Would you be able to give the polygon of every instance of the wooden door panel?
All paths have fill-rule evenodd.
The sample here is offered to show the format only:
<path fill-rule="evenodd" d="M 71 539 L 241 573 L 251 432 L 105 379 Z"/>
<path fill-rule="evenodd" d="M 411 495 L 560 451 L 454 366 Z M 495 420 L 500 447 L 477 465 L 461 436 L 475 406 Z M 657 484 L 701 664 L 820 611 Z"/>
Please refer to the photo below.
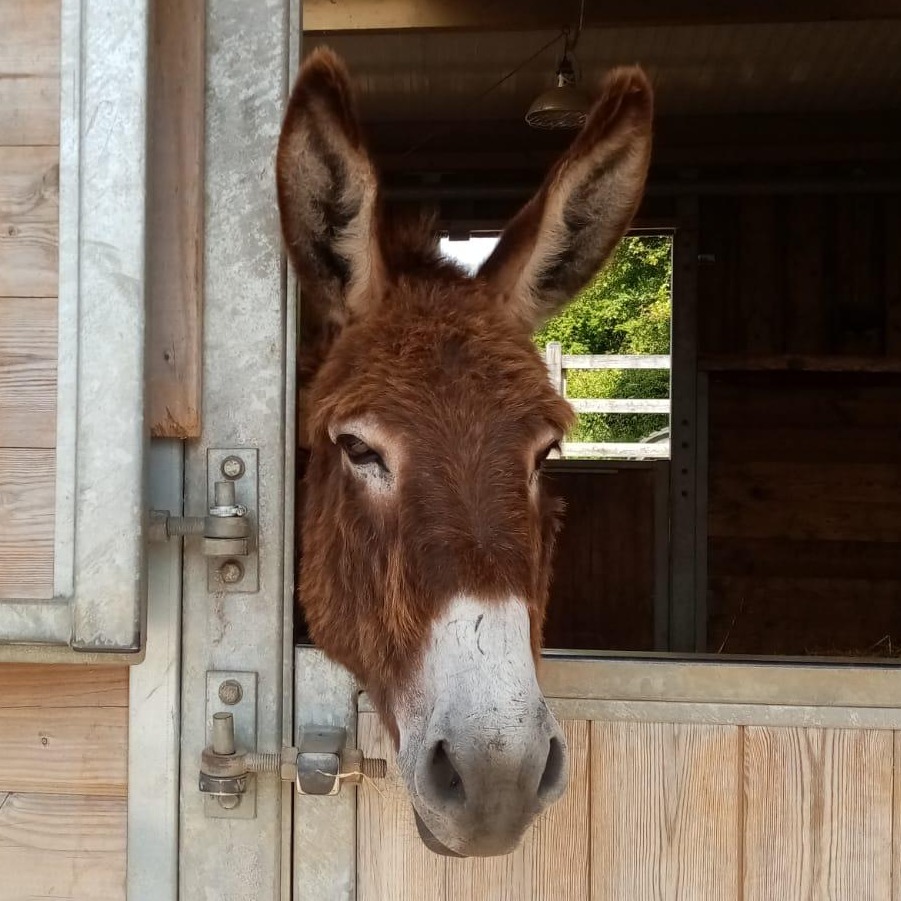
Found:
<path fill-rule="evenodd" d="M 566 502 L 563 525 L 557 542 L 544 644 L 545 648 L 642 651 L 654 649 L 655 533 L 655 471 L 651 468 L 617 468 L 613 463 L 609 469 L 555 469 L 547 474 L 548 489 Z"/>

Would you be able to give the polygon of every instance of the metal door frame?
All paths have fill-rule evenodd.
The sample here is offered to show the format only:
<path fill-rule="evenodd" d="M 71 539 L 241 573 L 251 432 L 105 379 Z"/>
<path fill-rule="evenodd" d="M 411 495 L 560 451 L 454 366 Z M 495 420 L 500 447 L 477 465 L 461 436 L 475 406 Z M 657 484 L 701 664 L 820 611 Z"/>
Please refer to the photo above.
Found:
<path fill-rule="evenodd" d="M 198 784 L 201 751 L 206 744 L 215 672 L 242 672 L 256 685 L 256 751 L 276 752 L 291 741 L 293 713 L 293 520 L 296 309 L 284 264 L 275 193 L 275 152 L 289 82 L 299 55 L 301 16 L 299 0 L 250 0 L 240 3 L 207 3 L 206 28 L 203 415 L 201 439 L 185 445 L 185 510 L 189 515 L 204 510 L 208 499 L 207 451 L 211 449 L 254 449 L 259 458 L 259 592 L 209 591 L 206 559 L 194 550 L 185 553 L 183 575 L 178 864 L 179 898 L 215 897 L 219 901 L 290 899 L 291 786 L 268 774 L 255 777 L 255 815 L 211 818 Z"/>
<path fill-rule="evenodd" d="M 137 663 L 142 652 L 145 587 L 145 475 L 147 440 L 144 419 L 145 242 L 148 0 L 61 0 L 60 179 L 56 479 L 53 598 L 0 601 L 0 660 L 36 663 Z"/>
<path fill-rule="evenodd" d="M 183 546 L 180 541 L 171 540 L 148 548 L 148 592 L 145 657 L 140 664 L 130 669 L 129 690 L 127 843 L 127 898 L 131 901 L 176 901 L 178 893 L 179 782 L 182 583 Z M 183 513 L 184 444 L 177 440 L 153 440 L 149 457 L 149 500 L 152 506 L 179 515 Z"/>
<path fill-rule="evenodd" d="M 901 729 L 901 666 L 839 664 L 835 661 L 793 663 L 789 661 L 688 659 L 672 655 L 647 654 L 641 657 L 550 651 L 542 657 L 538 677 L 551 709 L 559 718 L 627 722 L 818 728 Z M 294 854 L 295 901 L 356 901 L 356 792 L 345 789 L 336 797 L 296 799 L 296 823 Z M 327 724 L 346 727 L 349 743 L 355 743 L 358 713 L 375 711 L 369 699 L 346 670 L 330 663 L 318 649 L 303 646 L 296 648 L 296 676 L 297 722 L 313 717 Z"/>

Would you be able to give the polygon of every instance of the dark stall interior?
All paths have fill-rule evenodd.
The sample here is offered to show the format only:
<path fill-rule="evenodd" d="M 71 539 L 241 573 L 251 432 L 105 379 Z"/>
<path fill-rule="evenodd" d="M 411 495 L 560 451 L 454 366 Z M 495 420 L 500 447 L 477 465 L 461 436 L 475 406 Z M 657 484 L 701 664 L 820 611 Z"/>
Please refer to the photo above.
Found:
<path fill-rule="evenodd" d="M 901 655 L 901 173 L 901 6 L 893 2 L 738 2 L 723 6 L 701 2 L 588 4 L 418 2 L 399 0 L 389 4 L 314 0 L 304 5 L 304 52 L 325 43 L 345 56 L 357 84 L 370 143 L 393 197 L 438 205 L 443 229 L 452 237 L 496 232 L 533 190 L 573 132 L 534 130 L 523 119 L 532 99 L 551 84 L 568 29 L 579 85 L 588 88 L 613 64 L 640 62 L 652 74 L 657 100 L 655 148 L 649 188 L 635 227 L 674 230 L 670 460 L 558 462 L 547 480 L 569 503 L 555 568 L 546 647 L 598 651 L 889 658 Z"/>

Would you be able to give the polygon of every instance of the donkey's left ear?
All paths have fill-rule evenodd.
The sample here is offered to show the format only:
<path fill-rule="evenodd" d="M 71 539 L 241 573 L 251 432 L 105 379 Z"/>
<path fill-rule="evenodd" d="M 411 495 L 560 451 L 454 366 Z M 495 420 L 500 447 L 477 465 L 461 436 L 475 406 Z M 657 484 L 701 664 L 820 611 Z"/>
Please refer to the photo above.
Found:
<path fill-rule="evenodd" d="M 495 250 L 478 272 L 496 290 L 510 310 L 531 331 L 561 309 L 600 269 L 629 225 L 640 203 L 650 160 L 653 96 L 649 81 L 640 67 L 614 69 L 602 82 L 601 95 L 589 115 L 584 128 L 546 178 L 540 190 L 507 226 Z"/>

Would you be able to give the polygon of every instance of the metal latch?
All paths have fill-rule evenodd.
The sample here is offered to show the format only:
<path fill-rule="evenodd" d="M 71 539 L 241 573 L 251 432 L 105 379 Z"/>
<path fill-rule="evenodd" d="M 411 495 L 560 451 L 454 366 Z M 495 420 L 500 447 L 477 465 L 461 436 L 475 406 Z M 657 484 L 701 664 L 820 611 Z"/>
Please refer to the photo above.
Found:
<path fill-rule="evenodd" d="M 343 783 L 358 784 L 365 778 L 380 779 L 385 777 L 387 769 L 386 760 L 365 758 L 360 750 L 345 748 L 347 735 L 345 728 L 315 726 L 304 729 L 299 747 L 284 748 L 280 753 L 257 753 L 236 749 L 233 714 L 226 712 L 218 712 L 213 715 L 212 744 L 202 752 L 199 787 L 202 792 L 220 798 L 220 804 L 227 809 L 240 803 L 240 797 L 246 791 L 248 776 L 253 773 L 276 773 L 282 781 L 294 781 L 298 793 L 308 795 L 337 795 Z"/>
<path fill-rule="evenodd" d="M 384 759 L 365 757 L 362 751 L 346 747 L 346 730 L 342 727 L 312 726 L 302 729 L 299 749 L 288 749 L 295 753 L 294 778 L 297 793 L 307 795 L 337 795 L 343 782 L 355 785 L 361 783 L 364 778 L 375 779 L 385 779 L 388 765 Z"/>

